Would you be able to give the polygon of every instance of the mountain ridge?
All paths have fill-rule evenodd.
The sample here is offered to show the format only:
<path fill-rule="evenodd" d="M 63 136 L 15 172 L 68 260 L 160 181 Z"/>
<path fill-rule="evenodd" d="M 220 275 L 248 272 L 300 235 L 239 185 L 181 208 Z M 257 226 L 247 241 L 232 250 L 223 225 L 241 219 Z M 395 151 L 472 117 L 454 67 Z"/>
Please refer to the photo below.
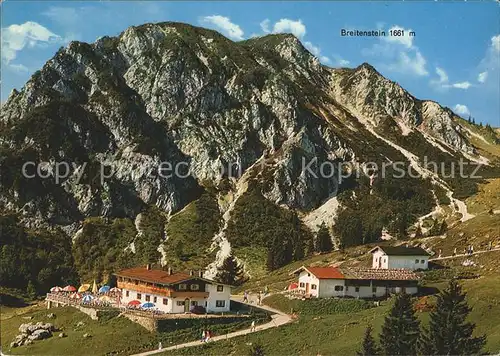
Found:
<path fill-rule="evenodd" d="M 260 194 L 244 197 L 271 210 L 271 206 L 258 200 L 266 199 L 276 206 L 304 214 L 312 212 L 337 195 L 342 195 L 341 207 L 351 204 L 345 196 L 348 192 L 368 197 L 371 185 L 363 175 L 358 179 L 351 177 L 342 182 L 320 175 L 321 165 L 357 164 L 397 162 L 425 173 L 422 179 L 406 179 L 407 196 L 397 197 L 384 184 L 398 185 L 392 181 L 375 183 L 375 194 L 381 198 L 390 193 L 393 200 L 414 205 L 409 211 L 413 223 L 440 204 L 457 203 L 452 191 L 473 191 L 473 184 L 428 173 L 421 164 L 426 156 L 450 166 L 452 162 L 481 160 L 484 151 L 472 144 L 470 130 L 454 113 L 434 102 L 417 99 L 396 83 L 385 78 L 366 62 L 353 69 L 337 69 L 324 66 L 293 35 L 280 34 L 233 42 L 215 31 L 178 23 L 166 22 L 128 28 L 116 37 L 102 37 L 92 44 L 73 42 L 61 49 L 27 83 L 21 91 L 13 93 L 2 108 L 0 138 L 3 171 L 0 194 L 1 210 L 19 213 L 26 226 L 61 225 L 71 236 L 91 217 L 135 219 L 149 207 L 157 207 L 167 220 L 208 191 L 215 191 L 220 209 L 226 216 L 212 246 L 221 250 L 227 245 L 224 227 L 231 218 L 231 210 L 220 206 L 230 193 L 237 197 L 258 190 Z M 28 179 L 18 174 L 26 160 L 37 162 L 71 162 L 70 174 L 57 184 L 54 177 Z M 164 161 L 193 173 L 185 178 L 176 175 L 166 178 L 159 175 L 158 168 Z M 494 175 L 500 160 L 490 154 L 485 170 Z M 103 165 L 113 167 L 113 175 L 103 181 L 97 178 Z M 384 224 L 394 225 L 399 219 L 392 215 L 383 217 Z M 280 210 L 276 217 L 283 220 L 296 218 Z M 317 159 L 310 171 L 304 169 L 304 163 Z M 327 217 L 325 223 L 332 224 L 332 214 L 318 214 Z M 245 175 L 245 189 L 240 188 L 241 173 Z M 41 172 L 50 172 L 50 164 L 42 167 Z M 168 244 L 168 238 L 162 237 L 161 244 Z M 414 202 L 419 193 L 423 201 Z M 227 172 L 236 167 L 236 175 Z"/>

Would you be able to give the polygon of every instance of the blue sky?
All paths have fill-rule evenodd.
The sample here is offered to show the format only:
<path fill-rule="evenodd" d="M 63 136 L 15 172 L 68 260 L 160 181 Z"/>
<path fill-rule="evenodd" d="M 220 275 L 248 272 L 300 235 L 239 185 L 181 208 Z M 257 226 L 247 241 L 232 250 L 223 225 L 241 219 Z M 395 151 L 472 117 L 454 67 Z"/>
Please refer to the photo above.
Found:
<path fill-rule="evenodd" d="M 148 22 L 177 21 L 216 29 L 234 41 L 273 32 L 293 32 L 325 65 L 354 67 L 364 62 L 370 63 L 385 76 L 397 82 L 418 98 L 435 100 L 465 117 L 470 113 L 477 120 L 500 127 L 500 30 L 498 2 L 331 2 L 183 2 L 79 2 L 75 1 L 55 2 L 20 2 L 9 0 L 2 5 L 2 102 L 13 88 L 20 89 L 34 71 L 40 68 L 62 46 L 73 40 L 92 42 L 102 35 L 117 35 L 128 27 Z M 415 36 L 391 37 L 341 37 L 340 29 L 376 30 L 381 28 L 388 33 L 391 28 L 415 32 Z"/>

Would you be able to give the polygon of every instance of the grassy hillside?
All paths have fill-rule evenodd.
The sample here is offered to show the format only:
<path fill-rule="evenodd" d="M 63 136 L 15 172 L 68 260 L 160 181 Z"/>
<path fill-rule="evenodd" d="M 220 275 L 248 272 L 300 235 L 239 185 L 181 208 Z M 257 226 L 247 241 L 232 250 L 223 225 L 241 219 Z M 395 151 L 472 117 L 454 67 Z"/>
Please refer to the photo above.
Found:
<path fill-rule="evenodd" d="M 343 354 L 352 355 L 359 349 L 363 333 L 368 324 L 373 325 L 376 336 L 380 332 L 384 317 L 391 305 L 390 300 L 377 307 L 365 310 L 346 313 L 342 312 L 335 314 L 320 312 L 313 314 L 302 315 L 292 324 L 229 340 L 187 349 L 178 350 L 174 353 L 165 352 L 164 355 L 244 355 L 248 353 L 252 344 L 262 344 L 266 355 L 339 355 Z M 477 334 L 486 333 L 488 338 L 486 349 L 491 352 L 497 352 L 500 348 L 500 291 L 496 286 L 500 281 L 500 276 L 491 276 L 473 280 L 466 280 L 462 282 L 468 294 L 468 300 L 473 309 L 469 319 L 477 325 Z M 429 316 L 427 312 L 417 314 L 424 325 L 428 322 Z M 431 285 L 440 288 L 445 286 L 445 281 L 436 281 Z"/>
<path fill-rule="evenodd" d="M 209 252 L 213 236 L 216 234 L 220 227 L 221 216 L 215 196 L 205 192 L 199 199 L 191 203 L 178 213 L 172 216 L 166 226 L 167 238 L 165 245 L 166 258 L 168 265 L 183 270 L 203 268 L 213 261 L 215 255 Z"/>
<path fill-rule="evenodd" d="M 148 331 L 141 326 L 123 317 L 117 315 L 119 311 L 113 310 L 108 317 L 97 321 L 71 307 L 54 308 L 49 311 L 42 305 L 29 308 L 14 308 L 2 309 L 1 347 L 3 351 L 9 354 L 52 355 L 81 355 L 130 354 L 157 348 L 160 341 L 165 347 L 174 344 L 196 340 L 201 332 L 200 321 L 197 320 L 184 328 L 171 332 L 163 332 L 153 333 Z M 23 323 L 39 321 L 52 323 L 68 336 L 63 338 L 58 337 L 59 332 L 55 332 L 53 336 L 45 340 L 36 341 L 31 345 L 11 349 L 10 344 L 18 333 L 19 326 Z M 248 328 L 253 319 L 249 318 L 239 322 L 226 324 L 214 325 L 208 320 L 210 330 L 216 335 L 228 333 L 243 328 Z M 263 315 L 256 316 L 257 323 L 267 321 Z M 57 317 L 51 318 L 47 317 L 47 313 L 54 313 Z M 88 338 L 82 337 L 86 333 L 92 336 Z M 82 322 L 84 326 L 76 326 Z M 27 320 L 30 316 L 33 320 Z"/>

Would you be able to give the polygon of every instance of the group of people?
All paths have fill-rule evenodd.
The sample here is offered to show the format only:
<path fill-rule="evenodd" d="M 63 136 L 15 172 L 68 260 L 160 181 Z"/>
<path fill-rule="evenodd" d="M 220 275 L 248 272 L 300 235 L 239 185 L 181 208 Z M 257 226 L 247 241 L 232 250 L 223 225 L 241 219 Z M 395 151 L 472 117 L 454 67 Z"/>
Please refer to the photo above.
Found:
<path fill-rule="evenodd" d="M 258 292 L 257 299 L 257 304 L 260 305 L 261 305 L 263 295 L 265 298 L 269 292 L 269 290 L 267 286 L 266 285 L 263 292 L 261 291 Z M 249 293 L 248 291 L 244 291 L 243 299 L 243 303 L 250 303 L 249 298 Z"/>
<path fill-rule="evenodd" d="M 205 328 L 202 332 L 201 337 L 201 342 L 209 342 L 209 341 L 211 337 L 211 331 L 207 329 L 206 331 Z"/>

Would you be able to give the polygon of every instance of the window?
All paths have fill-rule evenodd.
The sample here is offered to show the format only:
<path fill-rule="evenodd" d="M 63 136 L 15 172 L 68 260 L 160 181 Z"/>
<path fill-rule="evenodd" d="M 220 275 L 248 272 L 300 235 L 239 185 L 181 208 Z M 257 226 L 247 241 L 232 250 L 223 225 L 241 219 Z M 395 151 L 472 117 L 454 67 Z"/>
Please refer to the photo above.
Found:
<path fill-rule="evenodd" d="M 146 295 L 145 298 L 145 299 L 148 303 L 150 300 L 150 295 Z"/>
<path fill-rule="evenodd" d="M 385 263 L 386 262 L 386 258 L 385 257 L 383 262 Z"/>
<path fill-rule="evenodd" d="M 305 287 L 305 283 L 304 282 L 300 282 L 299 285 L 300 288 L 304 288 Z"/>
<path fill-rule="evenodd" d="M 415 261 L 415 264 L 418 264 L 419 262 L 419 260 L 417 258 Z"/>
<path fill-rule="evenodd" d="M 207 308 L 208 304 L 207 300 L 206 302 L 205 300 L 205 308 Z"/>
<path fill-rule="evenodd" d="M 225 307 L 225 300 L 216 300 L 216 307 L 220 308 Z"/>
<path fill-rule="evenodd" d="M 223 292 L 224 287 L 222 286 L 224 285 L 217 285 L 217 292 Z"/>
<path fill-rule="evenodd" d="M 184 301 L 177 301 L 176 304 L 178 306 L 184 306 Z"/>
<path fill-rule="evenodd" d="M 359 293 L 360 289 L 360 287 L 355 287 L 355 292 Z"/>
<path fill-rule="evenodd" d="M 200 288 L 199 284 L 191 284 L 190 287 L 190 289 L 194 291 L 199 290 L 199 286 Z"/>
<path fill-rule="evenodd" d="M 125 293 L 126 297 L 129 297 L 129 291 L 126 291 Z"/>
<path fill-rule="evenodd" d="M 197 306 L 198 305 L 198 301 L 191 301 L 191 306 Z"/>
<path fill-rule="evenodd" d="M 377 287 L 372 287 L 372 292 L 375 293 L 377 292 Z"/>
<path fill-rule="evenodd" d="M 137 293 L 137 299 L 140 300 L 141 300 L 142 296 L 141 293 Z"/>
<path fill-rule="evenodd" d="M 317 285 L 315 284 L 311 284 L 311 289 L 316 290 L 317 289 Z"/>
<path fill-rule="evenodd" d="M 341 291 L 343 291 L 344 287 L 340 285 L 335 285 L 334 290 L 338 292 Z"/>
<path fill-rule="evenodd" d="M 421 260 L 421 264 L 424 264 L 425 262 L 425 260 Z"/>
<path fill-rule="evenodd" d="M 168 305 L 168 299 L 167 298 L 163 298 L 163 305 Z"/>
<path fill-rule="evenodd" d="M 157 301 L 157 299 L 156 295 L 153 299 L 153 302 L 156 303 Z"/>
<path fill-rule="evenodd" d="M 307 277 L 310 277 L 310 273 L 306 274 L 309 276 Z"/>
<path fill-rule="evenodd" d="M 347 287 L 346 285 L 345 290 L 348 291 L 349 289 L 348 285 Z"/>
<path fill-rule="evenodd" d="M 184 283 L 180 284 L 179 285 L 179 290 L 185 290 L 187 289 L 187 285 Z"/>

